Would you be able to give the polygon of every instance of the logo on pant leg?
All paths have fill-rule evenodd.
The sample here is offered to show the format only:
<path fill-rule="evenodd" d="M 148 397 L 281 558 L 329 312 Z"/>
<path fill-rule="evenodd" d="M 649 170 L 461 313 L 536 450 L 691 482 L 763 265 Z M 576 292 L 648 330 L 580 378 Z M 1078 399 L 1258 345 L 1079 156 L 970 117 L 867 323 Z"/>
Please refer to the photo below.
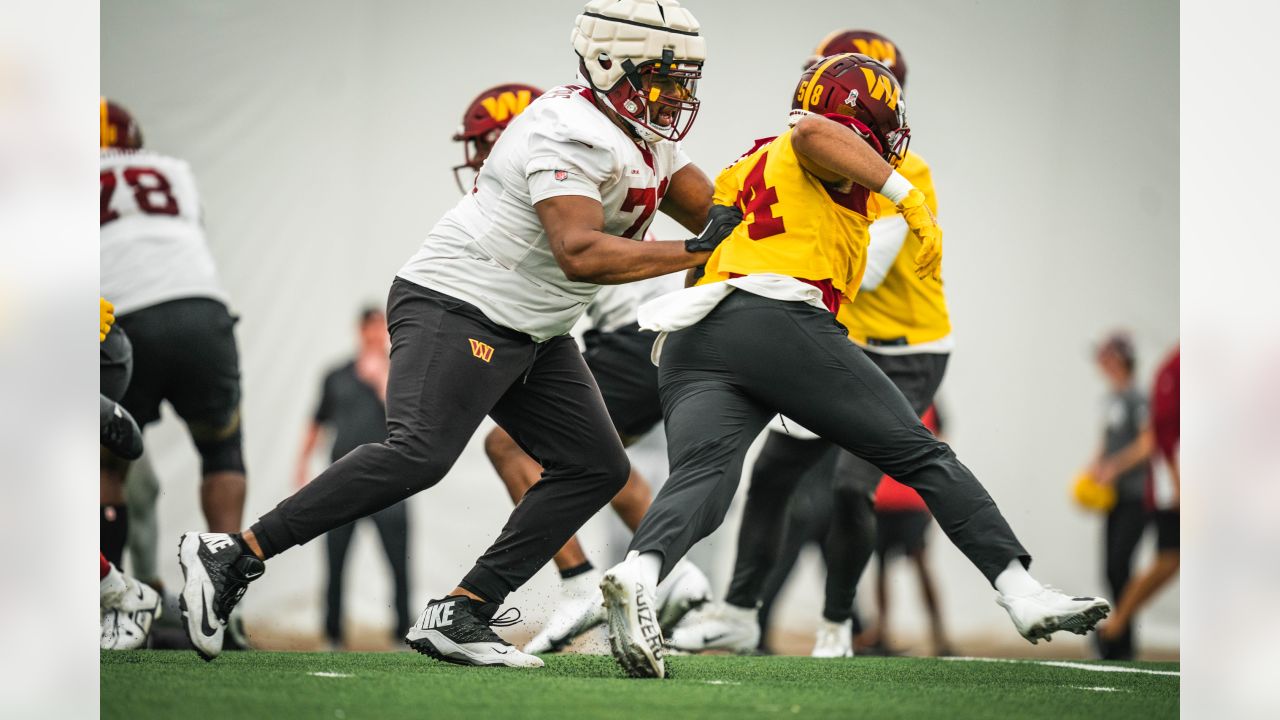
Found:
<path fill-rule="evenodd" d="M 473 356 L 482 360 L 487 363 L 491 361 L 494 351 L 493 347 L 483 342 L 473 339 L 469 339 L 471 350 Z"/>

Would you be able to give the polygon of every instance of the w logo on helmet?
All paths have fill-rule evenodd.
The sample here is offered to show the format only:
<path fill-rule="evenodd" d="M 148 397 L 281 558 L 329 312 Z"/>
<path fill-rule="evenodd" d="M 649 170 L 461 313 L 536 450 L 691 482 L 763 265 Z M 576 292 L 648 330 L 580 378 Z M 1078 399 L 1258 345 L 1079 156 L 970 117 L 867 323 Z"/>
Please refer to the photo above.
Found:
<path fill-rule="evenodd" d="M 893 43 L 887 40 L 856 38 L 851 40 L 857 52 L 868 56 L 880 62 L 890 68 L 894 66 L 897 56 L 896 48 Z"/>
<path fill-rule="evenodd" d="M 861 70 L 864 75 L 871 97 L 877 100 L 881 100 L 892 110 L 897 110 L 900 93 L 900 87 L 886 76 L 876 73 L 873 69 L 863 66 Z"/>
<path fill-rule="evenodd" d="M 494 96 L 482 98 L 480 102 L 488 113 L 495 121 L 502 123 L 522 112 L 532 102 L 532 93 L 528 90 L 520 90 L 516 91 L 505 91 Z"/>

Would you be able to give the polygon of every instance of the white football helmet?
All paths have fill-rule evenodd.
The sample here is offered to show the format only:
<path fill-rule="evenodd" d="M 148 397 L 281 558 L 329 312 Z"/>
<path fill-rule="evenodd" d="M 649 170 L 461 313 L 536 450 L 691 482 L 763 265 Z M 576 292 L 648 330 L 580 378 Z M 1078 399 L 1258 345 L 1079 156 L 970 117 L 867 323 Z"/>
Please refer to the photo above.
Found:
<path fill-rule="evenodd" d="M 601 103 L 622 117 L 645 142 L 677 141 L 686 136 L 699 110 L 696 87 L 705 59 L 705 40 L 700 36 L 698 21 L 676 0 L 590 0 L 576 20 L 572 36 L 574 49 L 580 59 L 580 69 Z"/>

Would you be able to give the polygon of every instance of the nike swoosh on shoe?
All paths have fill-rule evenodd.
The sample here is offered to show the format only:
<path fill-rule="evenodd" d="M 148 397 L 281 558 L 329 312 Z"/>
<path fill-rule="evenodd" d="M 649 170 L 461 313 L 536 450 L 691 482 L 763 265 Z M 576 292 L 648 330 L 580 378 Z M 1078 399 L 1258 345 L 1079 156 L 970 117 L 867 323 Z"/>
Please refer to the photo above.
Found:
<path fill-rule="evenodd" d="M 211 637 L 215 635 L 217 631 L 216 627 L 210 626 L 208 621 L 209 613 L 207 598 L 202 588 L 202 605 L 201 630 L 205 637 Z"/>

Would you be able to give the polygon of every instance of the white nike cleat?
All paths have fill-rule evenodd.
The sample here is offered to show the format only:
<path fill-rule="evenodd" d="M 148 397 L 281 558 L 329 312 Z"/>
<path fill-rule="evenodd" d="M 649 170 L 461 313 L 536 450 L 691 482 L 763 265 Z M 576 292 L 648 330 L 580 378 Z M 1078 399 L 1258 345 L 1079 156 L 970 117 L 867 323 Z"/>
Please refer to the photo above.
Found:
<path fill-rule="evenodd" d="M 107 610 L 115 608 L 128 590 L 128 586 L 124 576 L 113 564 L 108 564 L 108 575 L 101 578 L 100 583 L 100 609 L 104 614 Z"/>
<path fill-rule="evenodd" d="M 702 606 L 711 599 L 710 583 L 703 572 L 696 565 L 683 558 L 656 588 L 656 601 L 659 609 L 658 620 L 665 637 L 671 637 L 676 627 L 689 612 Z"/>
<path fill-rule="evenodd" d="M 761 639 L 757 610 L 753 608 L 741 608 L 725 602 L 714 602 L 691 614 L 674 631 L 668 643 L 671 647 L 684 652 L 700 652 L 708 650 L 725 650 L 742 654 L 755 652 Z"/>
<path fill-rule="evenodd" d="M 255 556 L 243 553 L 238 542 L 230 534 L 188 532 L 181 537 L 179 548 L 179 558 L 184 576 L 184 585 L 178 600 L 189 640 L 203 659 L 210 662 L 221 653 L 228 617 L 243 595 L 249 583 L 264 573 L 264 563 Z"/>
<path fill-rule="evenodd" d="M 646 585 L 634 561 L 625 561 L 605 572 L 601 584 L 608 624 L 611 653 L 628 676 L 639 678 L 651 677 L 660 679 L 665 677 L 662 630 L 658 622 L 654 589 Z"/>
<path fill-rule="evenodd" d="M 815 644 L 811 653 L 811 657 L 826 658 L 853 657 L 854 653 L 852 643 L 852 620 L 836 623 L 823 618 L 817 631 Z"/>
<path fill-rule="evenodd" d="M 1007 610 L 1019 633 L 1033 644 L 1037 644 L 1039 639 L 1049 642 L 1053 632 L 1064 630 L 1083 635 L 1092 629 L 1109 614 L 1112 605 L 1103 598 L 1069 596 L 1053 588 L 1045 586 L 1038 592 L 1026 596 L 997 595 L 996 602 Z"/>
<path fill-rule="evenodd" d="M 449 596 L 430 602 L 406 635 L 405 642 L 418 652 L 441 661 L 460 665 L 535 668 L 545 666 L 541 659 L 516 648 L 494 633 L 490 626 L 509 626 L 520 621 L 519 610 L 512 619 L 504 616 L 494 617 L 499 605 L 495 603 L 483 603 L 464 596 Z"/>
<path fill-rule="evenodd" d="M 102 618 L 101 648 L 112 650 L 130 650 L 144 647 L 154 620 L 162 615 L 162 598 L 153 588 L 127 576 L 122 576 L 126 585 L 126 591 L 118 597 L 114 606 L 104 610 Z"/>
<path fill-rule="evenodd" d="M 559 652 L 576 638 L 605 622 L 602 596 L 599 587 L 600 577 L 598 572 L 593 571 L 561 582 L 566 597 L 544 627 L 524 648 L 524 653 L 535 654 Z"/>

